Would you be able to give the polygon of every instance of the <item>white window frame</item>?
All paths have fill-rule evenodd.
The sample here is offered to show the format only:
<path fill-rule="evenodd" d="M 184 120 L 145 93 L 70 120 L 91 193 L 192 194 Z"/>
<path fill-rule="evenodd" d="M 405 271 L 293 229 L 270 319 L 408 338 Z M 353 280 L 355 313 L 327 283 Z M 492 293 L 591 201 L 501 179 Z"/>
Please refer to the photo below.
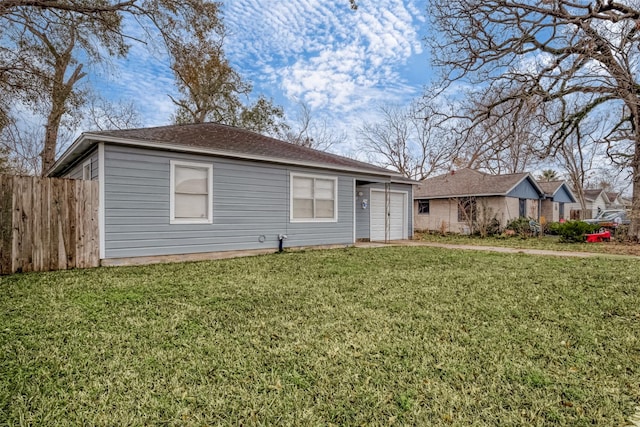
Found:
<path fill-rule="evenodd" d="M 338 179 L 336 176 L 316 175 L 291 172 L 290 175 L 290 195 L 289 199 L 290 209 L 290 223 L 330 223 L 338 221 Z M 312 179 L 314 180 L 314 191 L 315 189 L 315 180 L 317 179 L 329 181 L 334 181 L 334 192 L 333 196 L 334 204 L 334 211 L 333 218 L 294 218 L 293 203 L 294 197 L 294 179 L 298 177 Z M 315 196 L 314 198 L 314 210 L 315 208 Z"/>
<path fill-rule="evenodd" d="M 91 180 L 92 178 L 92 163 L 91 159 L 89 159 L 82 164 L 82 180 Z M 85 171 L 88 171 L 88 177 L 85 173 Z"/>
<path fill-rule="evenodd" d="M 193 162 L 175 160 L 171 160 L 170 163 L 170 224 L 213 224 L 213 165 L 209 163 Z M 208 189 L 207 200 L 208 214 L 207 218 L 191 218 L 187 219 L 181 218 L 175 219 L 175 170 L 176 166 L 180 167 L 180 166 L 193 168 L 206 169 L 207 171 L 207 183 Z"/>

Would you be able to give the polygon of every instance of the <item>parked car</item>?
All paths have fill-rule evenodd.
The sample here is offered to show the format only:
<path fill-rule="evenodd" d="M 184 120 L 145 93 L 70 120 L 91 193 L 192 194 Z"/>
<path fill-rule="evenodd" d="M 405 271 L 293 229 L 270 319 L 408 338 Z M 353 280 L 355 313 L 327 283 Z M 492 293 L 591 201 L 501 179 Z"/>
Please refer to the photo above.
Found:
<path fill-rule="evenodd" d="M 585 220 L 587 223 L 600 225 L 601 227 L 614 229 L 620 225 L 629 224 L 630 220 L 626 211 L 622 209 L 616 209 L 612 210 L 604 210 L 599 213 L 595 218 Z"/>

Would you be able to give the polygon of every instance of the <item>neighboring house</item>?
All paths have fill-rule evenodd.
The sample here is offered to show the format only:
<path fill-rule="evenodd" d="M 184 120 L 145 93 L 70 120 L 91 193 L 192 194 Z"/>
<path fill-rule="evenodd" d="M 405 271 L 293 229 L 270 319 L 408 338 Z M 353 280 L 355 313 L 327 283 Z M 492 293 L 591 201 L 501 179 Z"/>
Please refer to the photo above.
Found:
<path fill-rule="evenodd" d="M 416 230 L 434 230 L 461 233 L 470 233 L 470 224 L 474 221 L 483 221 L 485 213 L 491 218 L 495 217 L 503 228 L 510 220 L 521 217 L 539 218 L 539 202 L 544 193 L 531 175 L 527 173 L 500 175 L 492 175 L 470 169 L 463 169 L 424 180 L 414 189 L 414 218 Z"/>
<path fill-rule="evenodd" d="M 621 194 L 617 192 L 605 192 L 606 195 L 609 202 L 607 206 L 607 209 L 622 209 L 625 207 L 625 203 L 621 196 Z"/>
<path fill-rule="evenodd" d="M 281 243 L 286 247 L 302 247 L 332 245 L 351 245 L 359 239 L 384 241 L 410 238 L 412 234 L 412 181 L 392 171 L 355 160 L 291 144 L 241 129 L 212 123 L 83 133 L 57 161 L 49 172 L 49 176 L 99 180 L 99 209 L 100 257 L 103 261 L 123 258 L 216 252 L 223 251 L 277 249 Z"/>
<path fill-rule="evenodd" d="M 607 208 L 610 202 L 606 192 L 602 189 L 585 189 L 584 192 L 585 203 L 586 205 L 584 211 L 583 210 L 577 195 L 575 193 L 576 203 L 572 203 L 565 206 L 565 209 L 570 209 L 570 219 L 588 219 L 596 217 L 599 212 Z"/>
<path fill-rule="evenodd" d="M 537 183 L 544 192 L 544 197 L 541 201 L 540 206 L 540 218 L 544 217 L 546 223 L 569 219 L 569 211 L 566 206 L 577 201 L 569 187 L 565 181 L 542 181 Z"/>

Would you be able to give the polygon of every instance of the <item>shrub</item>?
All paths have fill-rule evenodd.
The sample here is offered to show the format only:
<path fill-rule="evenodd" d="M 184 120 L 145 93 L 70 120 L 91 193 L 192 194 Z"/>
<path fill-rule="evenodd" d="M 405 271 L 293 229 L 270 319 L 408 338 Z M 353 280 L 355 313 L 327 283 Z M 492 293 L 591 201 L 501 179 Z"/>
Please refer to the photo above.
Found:
<path fill-rule="evenodd" d="M 520 217 L 510 221 L 505 228 L 507 230 L 511 230 L 521 237 L 531 237 L 532 233 L 530 226 L 530 219 L 524 217 Z"/>
<path fill-rule="evenodd" d="M 550 235 L 560 235 L 559 231 L 562 225 L 562 223 L 557 222 L 553 222 L 548 224 L 547 225 L 546 232 Z"/>
<path fill-rule="evenodd" d="M 586 234 L 592 233 L 598 230 L 600 226 L 595 224 L 591 224 L 581 221 L 569 221 L 562 223 L 557 223 L 554 227 L 560 237 L 560 241 L 568 243 L 584 242 Z"/>
<path fill-rule="evenodd" d="M 625 224 L 623 224 L 616 227 L 613 233 L 613 237 L 615 241 L 620 242 L 630 242 L 634 240 L 630 238 L 629 233 L 629 226 Z"/>
<path fill-rule="evenodd" d="M 474 226 L 475 232 L 483 238 L 490 236 L 496 235 L 500 233 L 500 223 L 495 214 L 493 208 L 489 207 L 484 199 L 480 204 L 480 209 L 478 217 L 474 222 Z"/>

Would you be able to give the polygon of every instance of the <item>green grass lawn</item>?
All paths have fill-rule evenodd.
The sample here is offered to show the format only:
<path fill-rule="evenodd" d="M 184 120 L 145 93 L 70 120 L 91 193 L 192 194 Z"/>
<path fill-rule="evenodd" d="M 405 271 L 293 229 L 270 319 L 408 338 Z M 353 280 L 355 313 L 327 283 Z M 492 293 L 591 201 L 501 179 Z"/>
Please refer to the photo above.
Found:
<path fill-rule="evenodd" d="M 15 275 L 0 279 L 0 425 L 448 425 L 469 426 L 522 425 L 623 426 L 640 403 L 640 262 L 626 260 L 574 259 L 408 247 L 297 252 L 221 261 Z"/>

